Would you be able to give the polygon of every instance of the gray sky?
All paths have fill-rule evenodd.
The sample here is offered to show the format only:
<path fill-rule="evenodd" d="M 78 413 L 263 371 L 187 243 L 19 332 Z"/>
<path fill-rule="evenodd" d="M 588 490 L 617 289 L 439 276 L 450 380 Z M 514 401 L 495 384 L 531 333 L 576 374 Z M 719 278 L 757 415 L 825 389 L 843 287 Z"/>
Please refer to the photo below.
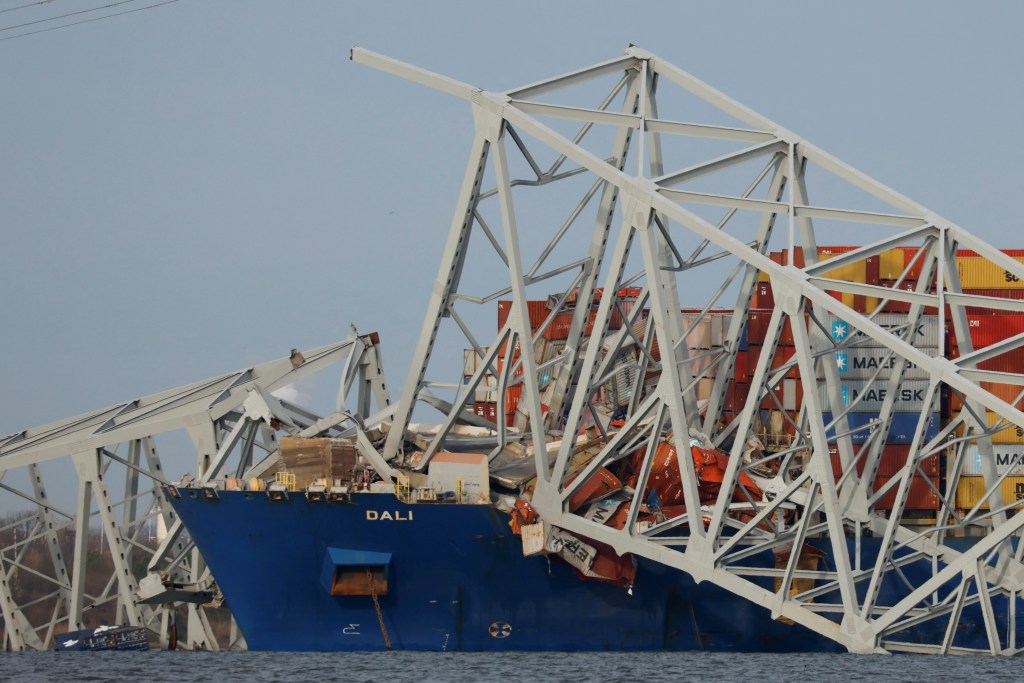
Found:
<path fill-rule="evenodd" d="M 356 44 L 495 91 L 612 58 L 631 42 L 657 53 L 841 158 L 999 246 L 1024 247 L 1019 154 L 1024 147 L 1022 87 L 1024 5 L 1017 3 L 887 2 L 657 3 L 567 2 L 290 2 L 181 0 L 168 6 L 0 43 L 0 232 L 0 284 L 4 305 L 0 358 L 0 435 L 33 426 L 343 338 L 350 323 L 381 332 L 392 391 L 403 380 L 453 209 L 471 138 L 471 116 L 466 104 L 347 61 L 349 47 Z M 56 0 L 36 8 L 0 13 L 0 28 L 105 4 L 96 0 Z M 0 11 L 28 1 L 0 0 Z M 4 31 L 5 37 L 47 25 Z"/>

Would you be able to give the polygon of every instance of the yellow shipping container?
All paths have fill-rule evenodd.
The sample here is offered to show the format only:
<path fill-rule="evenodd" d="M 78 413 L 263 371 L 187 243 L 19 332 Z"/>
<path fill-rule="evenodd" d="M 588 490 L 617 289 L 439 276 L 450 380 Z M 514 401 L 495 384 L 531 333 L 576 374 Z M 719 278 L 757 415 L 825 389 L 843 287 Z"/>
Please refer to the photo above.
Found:
<path fill-rule="evenodd" d="M 821 274 L 819 275 L 825 278 L 849 281 L 860 283 L 865 283 L 867 278 L 867 273 L 866 262 L 862 260 Z M 819 247 L 819 262 L 824 262 L 841 254 L 827 251 L 831 247 Z M 760 272 L 758 278 L 758 282 L 770 282 L 770 278 L 766 273 Z M 783 260 L 788 262 L 788 258 L 783 257 Z M 800 261 L 798 258 L 797 262 L 799 265 Z"/>
<path fill-rule="evenodd" d="M 967 289 L 1024 289 L 1024 281 L 1008 271 L 979 256 L 957 256 L 957 262 L 962 288 Z M 1014 257 L 1019 262 L 1024 263 L 1024 257 Z"/>
<path fill-rule="evenodd" d="M 994 444 L 1024 444 L 1024 428 L 1011 423 L 992 436 L 992 440 Z M 990 429 L 1003 419 L 996 413 L 986 411 L 987 424 Z M 956 428 L 956 434 L 959 438 L 964 432 L 963 424 Z"/>
<path fill-rule="evenodd" d="M 885 280 L 895 280 L 901 275 L 905 267 L 905 258 L 903 249 L 899 248 L 895 248 L 882 252 L 879 256 L 879 278 Z"/>
<path fill-rule="evenodd" d="M 965 510 L 972 509 L 987 492 L 983 476 L 962 476 L 958 482 L 956 497 L 956 507 Z M 1020 500 L 1020 505 L 1013 506 L 1015 510 L 1024 507 L 1024 476 L 1008 476 L 1001 484 L 1000 488 L 1002 493 L 1004 505 Z M 982 509 L 990 509 L 990 500 L 986 500 L 982 505 Z"/>

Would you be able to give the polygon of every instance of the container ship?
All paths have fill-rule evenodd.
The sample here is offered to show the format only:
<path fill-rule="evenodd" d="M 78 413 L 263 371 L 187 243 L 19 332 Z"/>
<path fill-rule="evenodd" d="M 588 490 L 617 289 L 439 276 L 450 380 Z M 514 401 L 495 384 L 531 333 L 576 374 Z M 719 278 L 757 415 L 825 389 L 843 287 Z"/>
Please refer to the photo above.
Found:
<path fill-rule="evenodd" d="M 489 460 L 483 452 L 468 452 L 488 430 L 472 427 L 460 430 L 466 447 L 436 454 L 424 475 L 409 470 L 386 482 L 359 455 L 353 439 L 282 438 L 279 464 L 271 477 L 172 487 L 170 500 L 209 563 L 251 649 L 268 650 L 635 650 L 838 651 L 841 645 L 723 589 L 646 559 L 620 556 L 606 544 L 564 532 L 534 538 L 539 518 L 528 502 L 536 472 L 528 449 Z M 763 277 L 748 311 L 682 309 L 690 353 L 719 355 L 731 319 L 742 314 L 745 323 L 716 429 L 723 430 L 742 411 L 773 309 L 772 283 Z M 885 515 L 893 510 L 897 491 L 887 485 L 906 468 L 918 417 L 927 414 L 926 438 L 933 438 L 963 403 L 947 393 L 926 400 L 928 376 L 911 367 L 897 387 L 898 406 L 874 470 L 872 492 L 882 491 L 872 508 Z M 639 370 L 645 348 L 659 362 L 657 340 L 647 338 L 650 311 L 640 311 L 631 331 L 636 343 L 621 350 L 595 404 L 603 428 L 582 429 L 569 478 L 582 471 L 620 427 L 631 399 L 655 391 L 660 372 Z M 757 409 L 756 433 L 763 461 L 791 447 L 803 389 L 798 367 L 788 368 L 794 351 L 792 329 L 780 333 L 772 366 L 784 371 Z M 867 343 L 835 354 L 843 405 L 856 404 L 848 418 L 853 427 L 875 423 L 889 390 L 885 373 L 893 364 L 888 348 Z M 641 475 L 643 448 L 630 458 L 598 471 L 569 502 L 569 510 L 621 530 Z M 658 448 L 639 499 L 644 502 L 635 524 L 652 525 L 680 516 L 685 509 L 677 454 L 666 438 Z M 919 461 L 902 506 L 905 525 L 924 529 L 944 513 L 939 501 L 957 450 L 951 447 Z M 549 308 L 558 297 L 527 302 L 538 368 L 562 354 L 578 302 L 571 295 L 559 310 Z M 705 512 L 720 494 L 728 459 L 728 441 L 712 445 L 707 435 L 694 435 L 689 441 Z M 520 406 L 521 386 L 505 389 L 504 402 L 497 401 L 497 377 L 484 375 L 483 388 L 474 391 L 473 415 L 512 429 L 528 420 Z M 1006 429 L 993 438 L 1005 501 L 1024 500 L 1024 439 L 1019 430 Z M 852 281 L 887 287 L 910 264 L 916 250 L 894 247 L 844 275 Z M 988 346 L 1024 332 L 1024 315 L 971 311 L 970 327 L 976 347 Z M 956 513 L 987 505 L 978 446 L 970 446 L 955 487 Z M 978 256 L 965 252 L 957 256 L 964 293 L 1018 299 L 1024 291 L 1016 282 L 1000 288 L 990 272 L 974 273 Z M 901 566 L 900 577 L 888 576 L 880 590 L 880 605 L 896 604 L 934 571 L 930 561 L 918 560 Z M 912 339 L 915 347 L 956 358 L 957 348 L 933 310 L 918 317 Z M 848 305 L 893 330 L 908 327 L 907 305 L 860 297 Z M 741 479 L 731 497 L 736 505 L 763 498 L 776 472 L 768 467 Z M 984 647 L 984 615 L 976 604 L 960 613 L 961 647 Z M 797 567 L 823 569 L 834 561 L 829 544 L 810 540 L 801 548 Z M 882 539 L 868 536 L 849 546 L 870 567 L 877 559 Z M 944 636 L 946 625 L 925 624 L 902 635 L 922 644 Z M 762 551 L 755 560 L 766 569 L 784 568 L 793 550 Z M 466 349 L 462 381 L 468 385 L 488 351 Z M 694 390 L 699 405 L 706 408 L 717 374 L 711 367 Z M 837 485 L 844 480 L 837 444 L 829 444 L 829 458 Z M 505 348 L 497 354 L 497 372 L 517 360 L 522 350 Z M 1009 629 L 1008 601 L 993 602 L 999 628 Z M 628 313 L 641 291 L 629 288 L 616 293 Z M 838 342 L 850 325 L 834 316 L 827 327 Z M 946 539 L 953 548 L 970 549 L 980 534 Z M 498 331 L 506 325 L 513 302 L 498 301 Z M 822 376 L 815 378 L 824 410 L 831 411 Z M 598 291 L 587 314 L 589 335 L 601 295 Z M 821 247 L 822 260 L 855 247 Z M 796 579 L 796 593 L 814 588 L 814 579 Z M 778 577 L 761 578 L 765 590 L 778 590 Z M 851 440 L 862 448 L 871 432 L 860 430 Z M 539 373 L 540 387 L 550 387 L 551 373 Z M 406 445 L 421 458 L 418 435 Z M 773 252 L 769 257 L 785 264 L 786 252 Z M 621 317 L 608 323 L 613 330 L 624 326 Z M 1024 251 L 1005 251 L 1024 262 Z M 381 446 L 386 434 L 372 434 Z"/>
<path fill-rule="evenodd" d="M 474 144 L 402 396 L 392 403 L 372 362 L 346 371 L 334 417 L 294 424 L 273 457 L 226 480 L 219 464 L 167 489 L 168 498 L 201 551 L 251 648 L 293 650 L 680 650 L 1016 653 L 1022 647 L 1019 596 L 1024 584 L 1018 514 L 1024 495 L 1021 347 L 1024 343 L 1024 251 L 1000 251 L 652 54 L 633 46 L 611 61 L 505 92 L 487 91 L 357 48 L 351 59 L 465 100 L 473 112 Z M 281 407 L 266 401 L 248 417 L 285 428 Z M 443 355 L 462 348 L 460 380 L 444 381 Z M 819 246 L 852 230 L 878 237 L 856 246 Z M 600 105 L 571 103 L 570 91 L 593 95 L 599 82 L 609 83 Z M 672 118 L 673 97 L 690 98 L 699 104 Z M 560 204 L 542 193 L 565 187 L 576 200 Z M 720 116 L 696 123 L 685 112 L 708 110 Z M 353 404 L 340 398 L 356 384 L 363 391 Z M 711 156 L 710 143 L 732 146 Z"/>
<path fill-rule="evenodd" d="M 496 93 L 356 48 L 351 60 L 461 99 L 472 113 L 471 145 L 455 206 L 404 383 L 393 398 L 384 376 L 380 335 L 352 333 L 347 340 L 25 432 L 0 440 L 0 462 L 27 465 L 70 452 L 80 480 L 77 529 L 85 534 L 93 502 L 102 520 L 114 574 L 94 599 L 76 565 L 68 586 L 38 467 L 28 471 L 42 535 L 49 535 L 57 603 L 38 641 L 50 640 L 66 595 L 68 630 L 84 629 L 88 606 L 116 598 L 122 623 L 152 624 L 185 601 L 192 646 L 212 644 L 201 604 L 225 601 L 251 650 L 663 650 L 895 652 L 1010 655 L 1024 651 L 1024 546 L 1019 542 L 1024 524 L 1024 251 L 996 248 L 647 50 L 632 45 L 607 62 Z M 136 581 L 142 474 L 156 482 L 151 494 L 170 530 Z M 196 448 L 196 475 L 166 481 L 152 436 L 183 428 Z M 300 405 L 279 392 L 336 363 L 342 366 L 333 408 Z M 4 599 L 10 642 L 28 646 L 33 636 Z M 120 467 L 126 472 L 123 524 L 106 484 Z"/>

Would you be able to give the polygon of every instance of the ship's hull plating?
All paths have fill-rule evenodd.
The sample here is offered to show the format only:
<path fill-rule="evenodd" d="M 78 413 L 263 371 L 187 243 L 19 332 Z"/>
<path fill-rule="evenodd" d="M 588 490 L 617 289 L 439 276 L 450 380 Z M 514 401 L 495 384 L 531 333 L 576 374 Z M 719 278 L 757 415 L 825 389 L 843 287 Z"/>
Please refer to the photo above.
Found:
<path fill-rule="evenodd" d="M 356 494 L 349 503 L 309 503 L 303 494 L 291 494 L 290 501 L 272 502 L 262 493 L 220 492 L 218 500 L 206 500 L 194 490 L 180 489 L 182 497 L 172 502 L 212 570 L 251 650 L 376 650 L 385 648 L 384 631 L 394 649 L 431 650 L 647 650 L 836 651 L 836 643 L 804 628 L 772 620 L 769 611 L 709 583 L 696 584 L 684 573 L 641 559 L 632 593 L 621 587 L 580 579 L 565 562 L 540 556 L 523 558 L 520 539 L 510 533 L 507 516 L 488 505 L 403 504 L 390 495 Z M 380 618 L 371 595 L 332 596 L 322 580 L 328 549 L 390 554 L 387 595 L 379 595 Z M 985 635 L 980 616 L 966 608 L 957 645 L 968 646 Z M 880 604 L 893 604 L 905 588 L 884 585 Z M 926 628 L 899 636 L 899 641 L 930 640 L 935 634 Z M 909 578 L 932 571 L 929 564 L 919 563 L 903 568 Z M 867 539 L 861 554 L 870 556 L 878 540 Z M 997 613 L 1006 614 L 1005 606 L 995 605 Z M 763 578 L 764 585 L 771 589 L 772 578 Z M 945 629 L 944 622 L 929 628 Z"/>

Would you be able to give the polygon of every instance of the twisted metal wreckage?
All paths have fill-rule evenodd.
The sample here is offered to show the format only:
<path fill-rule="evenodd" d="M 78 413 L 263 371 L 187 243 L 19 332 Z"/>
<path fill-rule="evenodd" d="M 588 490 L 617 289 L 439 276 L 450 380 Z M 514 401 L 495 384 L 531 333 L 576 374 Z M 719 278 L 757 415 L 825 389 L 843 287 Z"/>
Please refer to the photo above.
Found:
<path fill-rule="evenodd" d="M 197 481 L 265 474 L 276 460 L 276 432 L 355 438 L 359 452 L 385 481 L 426 467 L 460 424 L 489 427 L 491 459 L 515 442 L 529 447 L 537 473 L 531 504 L 545 524 L 669 566 L 733 592 L 854 651 L 956 652 L 954 629 L 965 606 L 980 605 L 990 654 L 1012 654 L 1021 650 L 1013 616 L 1024 580 L 1020 534 L 1024 519 L 1001 494 L 991 436 L 1008 425 L 1024 426 L 1024 412 L 991 391 L 992 384 L 1020 388 L 1024 375 L 978 369 L 978 364 L 1024 346 L 1024 333 L 975 351 L 966 308 L 1024 313 L 1024 302 L 961 293 L 956 249 L 970 249 L 1009 275 L 1024 278 L 1024 265 L 644 49 L 629 46 L 619 58 L 509 91 L 493 93 L 357 48 L 351 59 L 465 100 L 473 110 L 474 134 L 466 173 L 410 370 L 398 401 L 392 404 L 383 381 L 376 337 L 355 335 L 333 345 L 0 439 L 1 490 L 36 505 L 30 534 L 3 548 L 0 593 L 8 649 L 49 648 L 58 625 L 76 627 L 89 607 L 115 600 L 119 620 L 168 629 L 168 604 L 189 600 L 188 644 L 217 648 L 201 604 L 217 586 L 163 500 L 161 465 L 153 437 L 170 430 L 185 430 L 198 451 Z M 685 513 L 648 525 L 637 524 L 646 478 L 662 441 L 689 455 L 692 440 L 730 451 L 718 498 L 702 503 L 694 460 L 678 456 Z M 870 486 L 899 401 L 897 386 L 912 366 L 928 377 L 925 406 L 947 391 L 961 398 L 964 407 L 936 432 L 922 410 L 903 469 L 877 492 Z M 640 450 L 642 463 L 627 522 L 618 530 L 570 511 L 569 500 L 594 473 Z M 875 378 L 889 384 L 877 419 L 865 425 L 847 421 L 855 405 L 844 405 L 835 357 L 863 345 L 883 345 L 891 359 Z M 727 421 L 724 398 L 759 277 L 769 276 L 776 303 L 747 394 Z M 270 393 L 344 359 L 335 414 L 323 417 Z M 841 278 L 842 270 L 896 246 L 915 246 L 919 276 L 905 289 L 909 265 L 891 288 Z M 903 509 L 919 462 L 942 451 L 950 462 L 935 520 L 910 520 Z M 692 328 L 680 310 L 704 292 L 701 314 L 719 306 L 735 309 L 717 349 L 694 353 L 685 341 Z M 555 358 L 539 363 L 532 352 L 499 364 L 502 349 L 532 349 L 568 301 L 600 303 L 575 306 L 565 346 Z M 85 593 L 85 538 L 97 514 L 115 567 L 99 595 Z M 42 465 L 57 459 L 71 462 L 79 480 L 76 510 L 59 510 L 47 498 Z M 796 553 L 774 570 L 746 561 L 762 551 L 800 547 L 813 538 L 830 547 L 834 566 L 807 568 Z M 986 495 L 970 510 L 957 509 L 955 495 L 961 466 L 971 443 L 981 452 Z M 632 348 L 630 399 L 612 422 L 593 400 L 623 364 L 625 348 Z M 934 572 L 894 606 L 877 603 L 880 584 L 901 577 L 901 565 L 930 560 Z M 473 393 L 483 386 L 496 392 L 499 416 L 505 414 L 506 390 L 520 384 L 523 393 L 513 426 L 473 415 Z M 908 305 L 907 323 L 894 329 L 842 303 L 844 293 Z M 936 350 L 915 347 L 911 336 L 928 308 L 950 332 L 960 355 L 951 361 L 942 334 Z M 790 440 L 774 450 L 757 441 L 759 407 L 766 401 L 779 405 Z M 434 350 L 466 346 L 479 358 L 467 383 L 451 382 Z M 849 234 L 852 225 L 881 238 L 822 262 L 816 246 Z M 52 584 L 43 609 L 19 601 L 13 582 L 27 572 Z M 943 638 L 928 644 L 901 643 L 900 632 L 932 619 L 948 624 Z M 601 450 L 578 476 L 568 476 L 574 448 L 596 431 Z M 791 415 L 781 410 L 780 380 L 796 368 L 804 399 Z M 143 527 L 155 515 L 164 515 L 171 532 L 155 550 L 139 540 Z M 441 413 L 439 428 L 417 432 L 417 450 L 407 448 L 413 414 Z M 482 322 L 499 298 L 511 299 L 511 312 L 495 337 Z M 758 476 L 764 496 L 738 502 L 732 494 L 743 476 Z M 554 293 L 541 326 L 531 325 L 527 302 Z M 787 322 L 796 354 L 786 363 L 773 362 Z M 64 526 L 75 530 L 71 572 L 56 533 Z M 984 536 L 967 550 L 951 548 L 946 539 L 983 529 Z M 868 535 L 883 539 L 877 558 L 861 557 L 860 540 Z M 37 567 L 25 564 L 26 552 L 40 542 L 49 549 Z M 149 576 L 137 582 L 130 563 L 147 556 Z M 770 244 L 787 250 L 789 265 L 782 265 L 767 257 Z M 1012 617 L 1000 625 L 992 607 L 995 600 L 1007 603 Z M 844 475 L 834 475 L 828 443 L 836 443 Z M 813 196 L 838 198 L 847 209 L 812 203 Z M 708 400 L 697 402 L 696 386 L 710 380 Z M 885 495 L 896 495 L 891 511 L 877 509 Z M 753 579 L 774 576 L 774 590 Z M 531 448 L 557 438 L 558 448 Z M 832 334 L 838 321 L 850 334 Z"/>

